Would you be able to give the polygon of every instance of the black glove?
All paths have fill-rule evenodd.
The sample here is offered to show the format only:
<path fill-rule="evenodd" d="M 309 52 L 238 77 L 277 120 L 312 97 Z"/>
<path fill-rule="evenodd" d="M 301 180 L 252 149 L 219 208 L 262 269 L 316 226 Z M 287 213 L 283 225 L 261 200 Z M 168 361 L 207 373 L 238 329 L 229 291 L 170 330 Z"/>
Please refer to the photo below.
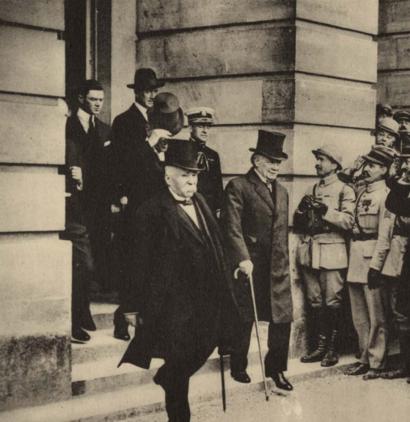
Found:
<path fill-rule="evenodd" d="M 312 197 L 309 195 L 305 195 L 301 200 L 301 201 L 298 207 L 298 211 L 301 213 L 303 213 L 310 209 L 312 205 Z"/>
<path fill-rule="evenodd" d="M 368 288 L 372 290 L 377 288 L 381 286 L 381 282 L 380 271 L 372 268 L 370 268 L 368 272 L 367 278 L 368 282 Z"/>
<path fill-rule="evenodd" d="M 322 216 L 324 216 L 328 210 L 328 206 L 323 203 L 319 202 L 315 202 L 314 206 L 317 212 Z"/>

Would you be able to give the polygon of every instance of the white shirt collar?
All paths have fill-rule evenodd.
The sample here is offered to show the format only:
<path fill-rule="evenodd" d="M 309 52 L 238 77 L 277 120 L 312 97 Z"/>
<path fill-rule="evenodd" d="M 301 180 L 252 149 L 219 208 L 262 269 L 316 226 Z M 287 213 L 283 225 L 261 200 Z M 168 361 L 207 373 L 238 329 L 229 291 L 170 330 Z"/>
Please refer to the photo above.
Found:
<path fill-rule="evenodd" d="M 142 105 L 136 101 L 135 100 L 134 104 L 141 113 L 146 121 L 148 121 L 147 108 Z"/>
<path fill-rule="evenodd" d="M 169 189 L 169 191 L 174 198 L 175 200 L 180 201 L 184 201 L 188 199 L 188 198 L 186 198 L 176 194 L 176 193 L 173 192 L 171 188 L 167 188 Z M 189 198 L 189 199 L 193 199 L 191 198 Z"/>
<path fill-rule="evenodd" d="M 88 133 L 89 127 L 89 122 L 91 116 L 93 122 L 95 123 L 95 121 L 94 116 L 91 115 L 85 111 L 81 108 L 78 108 L 77 115 L 78 118 L 85 132 Z"/>

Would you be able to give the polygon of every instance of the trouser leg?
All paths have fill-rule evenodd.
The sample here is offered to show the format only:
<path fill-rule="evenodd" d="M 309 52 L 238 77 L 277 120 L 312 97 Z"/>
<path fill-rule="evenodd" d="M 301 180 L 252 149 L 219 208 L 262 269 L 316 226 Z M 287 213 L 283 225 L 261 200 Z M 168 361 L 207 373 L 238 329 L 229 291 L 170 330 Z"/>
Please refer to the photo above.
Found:
<path fill-rule="evenodd" d="M 386 322 L 382 296 L 382 288 L 370 290 L 365 284 L 364 286 L 364 292 L 370 319 L 370 327 L 368 341 L 368 346 L 369 364 L 372 369 L 380 369 L 384 368 L 386 362 L 387 340 L 387 335 Z"/>
<path fill-rule="evenodd" d="M 355 329 L 358 336 L 358 340 L 360 353 L 360 363 L 367 364 L 369 363 L 368 352 L 368 347 L 370 327 L 370 321 L 367 308 L 367 303 L 365 299 L 364 289 L 364 285 L 359 283 L 348 283 L 349 294 L 351 305 L 352 318 Z"/>
<path fill-rule="evenodd" d="M 290 330 L 291 324 L 289 323 L 281 323 L 277 324 L 273 322 L 269 322 L 268 339 L 268 351 L 265 357 L 265 372 L 268 377 L 275 373 L 286 371 L 287 367 L 289 347 Z"/>
<path fill-rule="evenodd" d="M 234 341 L 233 350 L 230 359 L 231 372 L 234 373 L 245 371 L 247 367 L 248 361 L 247 356 L 249 351 L 253 322 L 242 323 Z"/>

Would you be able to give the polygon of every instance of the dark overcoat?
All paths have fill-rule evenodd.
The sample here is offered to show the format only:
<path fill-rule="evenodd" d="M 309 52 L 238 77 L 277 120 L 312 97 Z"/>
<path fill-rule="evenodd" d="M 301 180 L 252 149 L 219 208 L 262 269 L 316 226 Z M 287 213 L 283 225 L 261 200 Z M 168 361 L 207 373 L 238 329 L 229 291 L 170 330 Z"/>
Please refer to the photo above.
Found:
<path fill-rule="evenodd" d="M 136 163 L 139 157 L 140 148 L 144 145 L 147 135 L 147 122 L 142 114 L 133 103 L 129 109 L 115 117 L 112 126 L 112 139 L 116 162 L 116 177 L 118 193 L 119 197 L 124 196 L 128 196 L 130 191 L 133 187 L 135 181 L 137 177 L 136 172 L 137 167 Z"/>
<path fill-rule="evenodd" d="M 237 268 L 240 262 L 246 260 L 251 260 L 254 265 L 253 277 L 259 319 L 279 323 L 288 323 L 292 321 L 292 301 L 289 268 L 288 235 L 288 195 L 286 189 L 277 181 L 273 183 L 273 190 L 272 194 L 252 168 L 246 175 L 238 177 L 230 181 L 226 187 L 222 217 L 222 225 L 224 232 L 226 252 L 232 271 Z M 241 315 L 244 320 L 249 321 L 253 319 L 253 313 L 249 290 L 242 281 L 234 282 L 235 293 Z"/>
<path fill-rule="evenodd" d="M 231 299 L 230 282 L 225 264 L 219 228 L 210 210 L 201 195 L 194 194 L 194 203 L 206 222 L 208 237 L 204 235 L 194 224 L 185 212 L 175 201 L 167 189 L 137 208 L 132 265 L 132 276 L 127 287 L 127 294 L 122 305 L 125 312 L 130 311 L 137 311 L 143 320 L 143 325 L 137 329 L 134 337 L 120 363 L 127 362 L 145 368 L 149 367 L 151 359 L 155 357 L 183 362 L 186 353 L 189 357 L 210 355 L 217 344 L 220 334 L 220 319 L 223 301 Z"/>
<path fill-rule="evenodd" d="M 199 173 L 198 178 L 198 192 L 202 194 L 205 198 L 214 215 L 222 208 L 223 194 L 223 187 L 221 167 L 219 154 L 214 150 L 193 140 L 190 140 L 198 145 L 198 150 L 204 154 L 208 164 L 207 169 Z"/>

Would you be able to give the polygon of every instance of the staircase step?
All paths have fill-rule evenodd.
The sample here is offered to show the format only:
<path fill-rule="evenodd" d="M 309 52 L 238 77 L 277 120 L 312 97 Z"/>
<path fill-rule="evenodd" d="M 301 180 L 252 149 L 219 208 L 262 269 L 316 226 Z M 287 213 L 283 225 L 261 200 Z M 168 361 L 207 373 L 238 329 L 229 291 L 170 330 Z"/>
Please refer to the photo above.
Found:
<path fill-rule="evenodd" d="M 143 415 L 155 412 L 164 411 L 164 394 L 162 388 L 152 383 L 121 388 L 114 391 L 104 392 L 92 395 L 82 395 L 69 400 L 40 406 L 6 412 L 2 412 L 0 420 L 4 422 L 43 422 L 47 421 L 60 422 L 85 422 L 118 421 L 130 418 L 134 420 Z M 195 404 L 219 397 L 221 386 L 219 371 L 205 372 L 200 371 L 191 378 L 190 387 L 190 403 Z M 308 378 L 328 376 L 340 371 L 340 367 L 355 361 L 353 356 L 344 356 L 337 367 L 322 369 L 319 364 L 303 364 L 295 359 L 289 361 L 288 377 L 297 390 L 297 383 Z M 252 379 L 252 384 L 241 384 L 232 380 L 227 369 L 225 371 L 227 402 L 229 407 L 230 397 L 241 390 L 263 390 L 261 368 L 257 362 L 248 367 L 248 371 Z"/>
<path fill-rule="evenodd" d="M 106 329 L 110 328 L 113 330 L 114 325 L 113 324 L 114 311 L 118 308 L 118 305 L 109 303 L 100 303 L 92 302 L 90 305 L 90 310 L 94 321 L 98 329 Z"/>
<path fill-rule="evenodd" d="M 110 357 L 116 357 L 118 360 L 126 350 L 128 343 L 122 340 L 115 339 L 113 336 L 113 328 L 108 328 L 110 329 L 98 330 L 90 333 L 91 338 L 86 344 L 72 344 L 72 365 L 81 364 L 90 361 L 94 362 L 100 359 L 104 359 Z M 133 335 L 132 329 L 130 329 L 130 335 Z"/>

